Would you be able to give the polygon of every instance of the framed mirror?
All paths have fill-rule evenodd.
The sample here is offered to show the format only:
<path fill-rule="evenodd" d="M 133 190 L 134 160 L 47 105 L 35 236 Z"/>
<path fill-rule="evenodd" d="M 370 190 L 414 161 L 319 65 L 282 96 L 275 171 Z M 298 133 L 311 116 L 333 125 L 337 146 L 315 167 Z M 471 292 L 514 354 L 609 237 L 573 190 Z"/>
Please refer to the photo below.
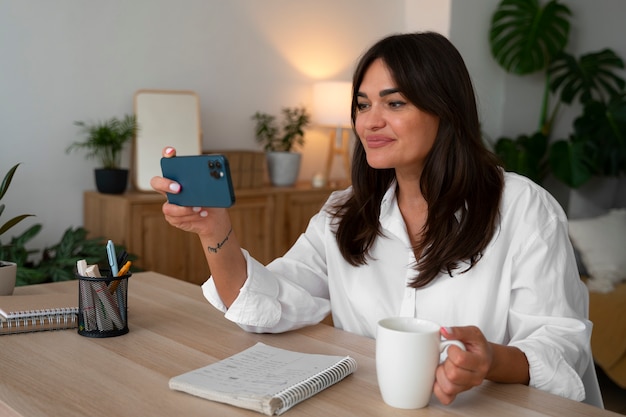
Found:
<path fill-rule="evenodd" d="M 134 110 L 139 128 L 134 143 L 131 161 L 133 185 L 136 190 L 143 191 L 152 191 L 150 181 L 153 176 L 161 175 L 160 162 L 163 148 L 167 146 L 175 147 L 178 155 L 197 155 L 202 153 L 202 137 L 200 119 L 200 107 L 198 95 L 192 91 L 168 90 L 144 90 L 136 91 L 134 98 Z"/>

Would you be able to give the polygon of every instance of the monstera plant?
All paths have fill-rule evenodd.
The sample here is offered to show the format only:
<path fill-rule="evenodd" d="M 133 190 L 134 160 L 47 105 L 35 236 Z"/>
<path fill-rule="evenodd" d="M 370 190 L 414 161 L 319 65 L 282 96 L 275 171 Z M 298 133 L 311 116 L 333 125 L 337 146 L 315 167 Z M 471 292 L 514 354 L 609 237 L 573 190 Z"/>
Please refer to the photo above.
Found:
<path fill-rule="evenodd" d="M 625 68 L 622 59 L 610 48 L 576 57 L 565 51 L 569 39 L 571 10 L 557 0 L 552 0 L 543 5 L 537 0 L 502 0 L 492 17 L 489 38 L 492 55 L 501 67 L 510 73 L 522 76 L 539 72 L 544 73 L 544 90 L 541 100 L 539 123 L 534 131 L 529 134 L 522 134 L 513 139 L 504 137 L 497 140 L 495 149 L 507 169 L 523 174 L 538 182 L 542 181 L 549 172 L 569 186 L 575 188 L 583 184 L 595 175 L 608 175 L 617 176 L 626 173 L 626 95 L 624 91 L 625 82 L 615 71 Z M 580 101 L 583 111 L 574 121 L 573 131 L 567 139 L 551 140 L 553 123 L 562 105 L 570 105 L 576 100 Z"/>

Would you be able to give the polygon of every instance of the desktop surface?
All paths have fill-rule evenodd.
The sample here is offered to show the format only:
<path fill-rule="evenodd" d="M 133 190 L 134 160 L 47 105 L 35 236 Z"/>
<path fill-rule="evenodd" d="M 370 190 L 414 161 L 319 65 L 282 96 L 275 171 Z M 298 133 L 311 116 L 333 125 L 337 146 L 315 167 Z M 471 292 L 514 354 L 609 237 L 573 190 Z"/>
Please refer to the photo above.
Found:
<path fill-rule="evenodd" d="M 168 382 L 171 377 L 212 363 L 237 353 L 259 342 L 289 350 L 335 355 L 349 355 L 356 359 L 359 367 L 354 374 L 292 408 L 284 414 L 291 417 L 304 416 L 496 416 L 619 416 L 614 413 L 552 395 L 526 386 L 497 384 L 488 382 L 459 396 L 452 405 L 443 406 L 433 396 L 428 407 L 418 410 L 402 410 L 389 407 L 382 401 L 376 380 L 374 340 L 349 333 L 321 324 L 282 334 L 254 334 L 245 332 L 227 320 L 205 300 L 199 286 L 152 272 L 135 273 L 129 280 L 128 307 L 129 333 L 122 336 L 98 339 L 81 336 L 74 330 L 48 331 L 24 334 L 0 336 L 2 358 L 0 362 L 0 415 L 5 416 L 185 416 L 260 416 L 256 412 L 206 400 L 169 389 Z M 77 281 L 17 287 L 14 294 L 61 292 L 78 292 Z"/>

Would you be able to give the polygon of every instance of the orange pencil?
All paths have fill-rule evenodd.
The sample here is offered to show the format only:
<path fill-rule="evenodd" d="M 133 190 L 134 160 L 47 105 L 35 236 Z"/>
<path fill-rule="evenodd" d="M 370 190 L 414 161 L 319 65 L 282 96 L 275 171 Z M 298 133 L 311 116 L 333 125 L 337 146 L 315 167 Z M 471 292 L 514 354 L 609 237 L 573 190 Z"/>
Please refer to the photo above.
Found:
<path fill-rule="evenodd" d="M 127 261 L 123 266 L 118 273 L 118 277 L 125 275 L 129 270 L 132 263 L 130 262 L 132 261 Z"/>
<path fill-rule="evenodd" d="M 127 261 L 119 271 L 117 277 L 120 277 L 126 274 L 129 270 L 131 265 L 131 261 Z M 116 290 L 119 284 L 120 280 L 117 280 L 111 284 L 110 289 L 110 293 L 113 294 Z"/>

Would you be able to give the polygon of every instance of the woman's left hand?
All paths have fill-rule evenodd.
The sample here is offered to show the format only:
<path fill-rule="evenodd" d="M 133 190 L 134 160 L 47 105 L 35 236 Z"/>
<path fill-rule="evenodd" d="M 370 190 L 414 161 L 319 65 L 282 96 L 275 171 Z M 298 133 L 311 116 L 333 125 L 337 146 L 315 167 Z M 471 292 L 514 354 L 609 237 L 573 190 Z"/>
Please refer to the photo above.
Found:
<path fill-rule="evenodd" d="M 449 346 L 447 352 L 447 359 L 437 367 L 434 388 L 434 393 L 441 403 L 445 405 L 451 403 L 459 393 L 470 389 L 481 384 L 489 372 L 493 359 L 493 352 L 492 347 L 478 327 L 472 326 L 465 327 L 450 327 L 441 329 L 441 333 L 447 340 L 458 340 L 463 342 L 467 350 L 465 351 L 454 345 Z"/>

